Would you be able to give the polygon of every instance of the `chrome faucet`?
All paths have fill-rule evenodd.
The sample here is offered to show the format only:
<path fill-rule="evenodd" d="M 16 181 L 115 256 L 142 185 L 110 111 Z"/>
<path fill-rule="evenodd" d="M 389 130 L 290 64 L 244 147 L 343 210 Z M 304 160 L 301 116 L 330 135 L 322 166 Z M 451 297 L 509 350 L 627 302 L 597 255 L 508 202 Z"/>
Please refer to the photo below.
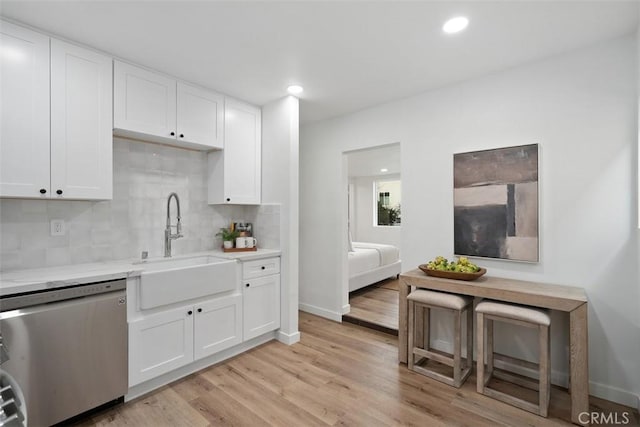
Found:
<path fill-rule="evenodd" d="M 165 239 L 165 257 L 171 257 L 171 241 L 180 238 L 184 236 L 181 233 L 181 221 L 180 204 L 178 195 L 173 191 L 169 196 L 167 202 L 167 214 L 166 218 Z M 172 197 L 175 198 L 177 209 L 177 216 L 176 233 L 172 235 L 171 231 L 170 204 Z"/>

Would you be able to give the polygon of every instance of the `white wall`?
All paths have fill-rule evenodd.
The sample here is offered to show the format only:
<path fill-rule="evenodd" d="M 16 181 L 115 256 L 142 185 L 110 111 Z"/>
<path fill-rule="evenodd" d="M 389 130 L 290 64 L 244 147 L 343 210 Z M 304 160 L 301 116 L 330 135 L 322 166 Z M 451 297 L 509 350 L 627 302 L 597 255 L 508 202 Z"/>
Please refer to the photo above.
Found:
<path fill-rule="evenodd" d="M 281 259 L 281 326 L 278 339 L 288 344 L 299 341 L 298 322 L 298 263 L 298 246 L 299 224 L 298 216 L 299 204 L 298 198 L 299 190 L 299 103 L 297 98 L 289 96 L 262 106 L 262 203 L 277 203 L 281 205 L 280 225 Z"/>
<path fill-rule="evenodd" d="M 345 200 L 341 185 L 341 152 L 400 141 L 402 145 L 403 208 L 402 227 L 403 264 L 405 271 L 439 254 L 453 256 L 452 179 L 452 153 L 531 143 L 540 143 L 540 174 L 541 262 L 532 264 L 479 259 L 492 275 L 585 287 L 589 298 L 589 348 L 591 393 L 636 407 L 640 389 L 640 329 L 637 219 L 637 113 L 636 37 L 629 36 L 573 52 L 331 120 L 304 126 L 301 138 L 301 181 L 300 302 L 328 313 L 339 313 L 343 305 L 342 286 L 341 238 L 347 233 L 342 225 L 343 210 L 334 208 Z M 555 313 L 552 328 L 554 378 L 561 383 L 567 370 L 566 317 Z M 525 335 L 510 349 L 516 355 L 530 355 L 536 341 Z M 503 333 L 497 340 L 498 350 L 511 335 Z"/>
<path fill-rule="evenodd" d="M 400 175 L 386 175 L 382 176 L 356 177 L 351 179 L 354 190 L 354 224 L 352 225 L 353 241 L 388 244 L 401 247 L 401 226 L 374 226 L 374 212 L 375 206 L 373 185 L 375 180 L 384 179 L 400 179 Z"/>

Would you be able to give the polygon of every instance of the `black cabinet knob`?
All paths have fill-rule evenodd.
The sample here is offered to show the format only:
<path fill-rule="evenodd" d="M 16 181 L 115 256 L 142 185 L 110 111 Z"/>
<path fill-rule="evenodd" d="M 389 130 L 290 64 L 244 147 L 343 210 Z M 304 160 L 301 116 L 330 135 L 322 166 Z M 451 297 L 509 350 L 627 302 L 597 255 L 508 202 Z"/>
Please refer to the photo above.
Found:
<path fill-rule="evenodd" d="M 193 313 L 190 309 L 187 314 L 190 315 L 194 314 Z"/>
<path fill-rule="evenodd" d="M 38 191 L 42 194 L 46 194 L 47 190 L 43 188 L 42 188 Z"/>
<path fill-rule="evenodd" d="M 250 284 L 248 283 L 244 286 L 249 287 L 250 287 Z"/>
<path fill-rule="evenodd" d="M 180 134 L 179 136 L 180 138 L 184 138 L 184 134 Z"/>
<path fill-rule="evenodd" d="M 261 266 L 261 270 L 265 270 L 267 268 L 265 266 Z"/>
<path fill-rule="evenodd" d="M 198 308 L 197 311 L 199 313 L 203 312 L 202 311 L 202 308 Z"/>
<path fill-rule="evenodd" d="M 175 136 L 175 132 L 172 131 L 170 134 L 171 136 Z"/>
<path fill-rule="evenodd" d="M 63 194 L 63 190 L 59 189 L 57 191 L 56 189 L 56 194 L 61 195 Z"/>
<path fill-rule="evenodd" d="M 226 200 L 227 202 L 231 202 L 229 201 L 232 199 L 228 198 Z"/>

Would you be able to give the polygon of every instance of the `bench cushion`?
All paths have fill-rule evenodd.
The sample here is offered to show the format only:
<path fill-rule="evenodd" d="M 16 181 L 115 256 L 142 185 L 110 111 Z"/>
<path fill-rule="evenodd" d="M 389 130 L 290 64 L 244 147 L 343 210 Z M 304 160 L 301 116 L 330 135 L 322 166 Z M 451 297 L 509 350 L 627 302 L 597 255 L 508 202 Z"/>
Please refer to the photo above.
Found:
<path fill-rule="evenodd" d="M 549 326 L 551 321 L 547 310 L 525 306 L 501 302 L 484 300 L 476 306 L 476 312 L 508 318 L 536 324 Z"/>
<path fill-rule="evenodd" d="M 473 299 L 472 297 L 453 294 L 422 289 L 416 289 L 410 293 L 407 297 L 408 300 L 428 305 L 456 310 L 460 310 L 472 303 Z"/>

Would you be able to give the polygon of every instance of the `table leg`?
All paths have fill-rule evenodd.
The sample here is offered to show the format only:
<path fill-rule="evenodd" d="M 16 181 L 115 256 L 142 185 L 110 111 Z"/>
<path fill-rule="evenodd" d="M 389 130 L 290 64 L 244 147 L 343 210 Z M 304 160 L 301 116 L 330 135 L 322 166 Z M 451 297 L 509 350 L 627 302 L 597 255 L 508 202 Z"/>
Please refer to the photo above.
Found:
<path fill-rule="evenodd" d="M 584 424 L 580 422 L 580 414 L 589 411 L 589 383 L 588 360 L 588 332 L 587 309 L 587 303 L 585 303 L 574 310 L 570 312 L 570 382 L 571 404 L 571 419 L 574 424 Z M 583 419 L 588 418 L 583 415 Z"/>
<path fill-rule="evenodd" d="M 399 280 L 399 313 L 398 336 L 398 358 L 400 363 L 407 363 L 408 361 L 407 355 L 408 355 L 407 349 L 408 343 L 408 321 L 407 298 L 410 288 L 402 278 Z"/>

